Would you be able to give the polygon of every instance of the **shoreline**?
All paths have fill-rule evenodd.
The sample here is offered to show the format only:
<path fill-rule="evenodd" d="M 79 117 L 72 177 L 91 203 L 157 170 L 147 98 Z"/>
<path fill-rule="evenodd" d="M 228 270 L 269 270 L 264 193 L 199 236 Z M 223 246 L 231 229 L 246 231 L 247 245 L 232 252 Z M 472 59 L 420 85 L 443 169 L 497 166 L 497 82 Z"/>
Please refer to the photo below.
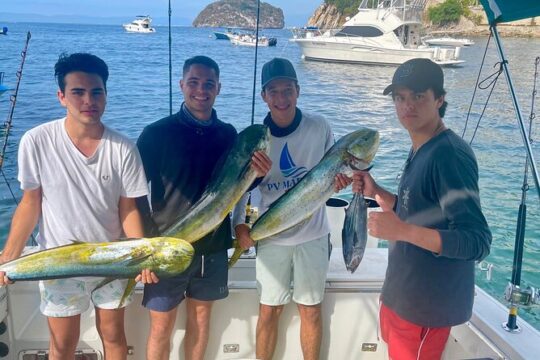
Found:
<path fill-rule="evenodd" d="M 446 28 L 426 26 L 426 35 L 437 35 L 460 36 L 468 36 L 472 37 L 481 36 L 489 36 L 490 32 L 490 25 L 477 25 L 472 28 L 466 28 L 450 27 Z M 522 25 L 498 24 L 497 27 L 498 32 L 501 37 L 530 38 L 540 38 L 540 26 Z"/>

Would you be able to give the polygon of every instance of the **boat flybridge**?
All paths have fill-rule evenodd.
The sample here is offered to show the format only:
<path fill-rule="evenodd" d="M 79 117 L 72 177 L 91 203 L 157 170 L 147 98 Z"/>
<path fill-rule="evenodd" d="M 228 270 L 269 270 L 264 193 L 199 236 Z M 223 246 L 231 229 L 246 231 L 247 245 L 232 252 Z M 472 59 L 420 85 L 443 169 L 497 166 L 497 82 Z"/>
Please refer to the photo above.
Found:
<path fill-rule="evenodd" d="M 128 32 L 139 33 L 153 33 L 155 32 L 155 28 L 151 27 L 150 24 L 152 20 L 150 16 L 146 15 L 138 15 L 132 22 L 127 24 L 123 24 L 124 29 Z"/>
<path fill-rule="evenodd" d="M 422 24 L 422 14 L 427 0 L 362 0 L 356 15 L 348 20 L 341 29 L 322 32 L 316 36 L 312 32 L 308 32 L 310 36 L 302 37 L 295 36 L 291 41 L 296 43 L 301 49 L 304 58 L 308 60 L 371 64 L 388 64 L 397 65 L 414 58 L 428 58 L 441 65 L 455 65 L 465 62 L 459 59 L 460 47 L 432 47 L 424 45 L 421 40 Z"/>

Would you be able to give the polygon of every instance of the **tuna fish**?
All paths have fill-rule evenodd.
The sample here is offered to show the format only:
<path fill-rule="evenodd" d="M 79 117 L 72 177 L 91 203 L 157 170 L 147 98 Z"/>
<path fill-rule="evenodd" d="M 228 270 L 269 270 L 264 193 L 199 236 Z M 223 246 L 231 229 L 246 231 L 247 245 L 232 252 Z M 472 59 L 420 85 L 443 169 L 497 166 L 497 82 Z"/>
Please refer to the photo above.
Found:
<path fill-rule="evenodd" d="M 257 175 L 250 165 L 253 153 L 257 151 L 269 152 L 269 131 L 267 126 L 256 124 L 248 127 L 240 132 L 218 175 L 214 178 L 200 199 L 185 216 L 163 232 L 164 236 L 180 238 L 192 243 L 200 239 L 218 227 L 253 182 Z"/>
<path fill-rule="evenodd" d="M 29 254 L 4 264 L 0 265 L 0 271 L 5 272 L 9 279 L 13 281 L 45 280 L 81 276 L 95 276 L 113 278 L 135 278 L 144 269 L 150 269 L 160 277 L 170 277 L 182 273 L 191 263 L 194 251 L 192 245 L 183 240 L 167 237 L 129 239 L 111 242 L 89 243 L 78 242 Z"/>
<path fill-rule="evenodd" d="M 329 199 L 334 192 L 334 178 L 339 173 L 351 176 L 353 169 L 363 170 L 367 168 L 375 155 L 379 144 L 379 136 L 378 132 L 367 128 L 363 128 L 346 135 L 339 139 L 325 155 L 318 165 L 313 168 L 292 188 L 275 201 L 265 213 L 257 219 L 252 228 L 250 234 L 251 238 L 256 241 L 272 236 L 290 228 L 306 220 Z M 241 249 L 236 249 L 230 262 L 230 266 L 234 264 L 233 260 L 240 256 Z"/>
<path fill-rule="evenodd" d="M 367 243 L 367 213 L 368 205 L 362 194 L 356 193 L 353 198 L 346 211 L 344 225 L 342 231 L 342 248 L 345 264 L 348 271 L 354 273 L 362 260 Z"/>

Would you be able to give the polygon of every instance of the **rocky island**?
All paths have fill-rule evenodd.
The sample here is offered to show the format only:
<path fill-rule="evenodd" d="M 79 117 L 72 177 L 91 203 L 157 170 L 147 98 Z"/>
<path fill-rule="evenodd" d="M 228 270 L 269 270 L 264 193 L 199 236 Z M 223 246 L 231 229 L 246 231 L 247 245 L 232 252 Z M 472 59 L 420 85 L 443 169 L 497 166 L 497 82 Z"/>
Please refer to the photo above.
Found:
<path fill-rule="evenodd" d="M 225 27 L 252 28 L 256 28 L 257 10 L 257 0 L 221 0 L 210 4 L 201 11 L 192 23 L 193 27 Z M 273 6 L 267 3 L 261 2 L 260 17 L 260 28 L 280 29 L 284 27 L 284 17 L 282 9 Z"/>

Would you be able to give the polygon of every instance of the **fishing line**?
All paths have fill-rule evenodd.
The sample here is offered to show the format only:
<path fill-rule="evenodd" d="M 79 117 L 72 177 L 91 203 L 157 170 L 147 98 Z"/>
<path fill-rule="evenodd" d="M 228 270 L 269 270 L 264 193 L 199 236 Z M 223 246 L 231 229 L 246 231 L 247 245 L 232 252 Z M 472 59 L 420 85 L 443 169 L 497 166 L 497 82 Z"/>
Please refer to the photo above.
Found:
<path fill-rule="evenodd" d="M 462 135 L 462 138 L 464 138 L 468 124 L 468 122 L 477 89 L 485 90 L 490 88 L 490 90 L 483 107 L 480 115 L 478 119 L 469 143 L 471 146 L 476 135 L 480 125 L 480 123 L 484 115 L 497 82 L 500 76 L 503 72 L 503 65 L 508 62 L 505 60 L 494 64 L 494 68 L 498 66 L 498 70 L 491 74 L 481 81 L 480 82 L 480 77 L 487 53 L 492 36 L 490 32 L 482 60 L 480 70 L 477 79 L 474 92 L 473 93 L 468 111 L 466 120 Z"/>

